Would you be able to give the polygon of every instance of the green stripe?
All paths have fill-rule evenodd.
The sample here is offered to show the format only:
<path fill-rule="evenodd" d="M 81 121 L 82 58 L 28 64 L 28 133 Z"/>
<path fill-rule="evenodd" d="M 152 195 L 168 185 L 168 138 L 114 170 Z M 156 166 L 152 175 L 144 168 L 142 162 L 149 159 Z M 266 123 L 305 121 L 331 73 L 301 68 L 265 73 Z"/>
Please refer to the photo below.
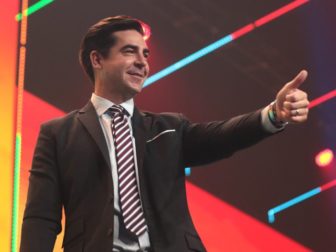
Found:
<path fill-rule="evenodd" d="M 25 10 L 24 9 L 23 15 L 28 16 L 32 14 L 40 9 L 53 2 L 55 0 L 40 0 L 40 1 L 32 5 Z M 18 13 L 15 18 L 17 21 L 21 21 L 22 19 L 22 13 Z"/>
<path fill-rule="evenodd" d="M 20 180 L 20 176 L 21 154 L 21 135 L 22 134 L 18 133 L 16 134 L 15 153 L 14 171 L 13 186 L 13 198 L 12 219 L 12 233 L 11 248 L 11 252 L 16 252 L 18 251 L 17 244 L 18 218 L 19 202 Z"/>

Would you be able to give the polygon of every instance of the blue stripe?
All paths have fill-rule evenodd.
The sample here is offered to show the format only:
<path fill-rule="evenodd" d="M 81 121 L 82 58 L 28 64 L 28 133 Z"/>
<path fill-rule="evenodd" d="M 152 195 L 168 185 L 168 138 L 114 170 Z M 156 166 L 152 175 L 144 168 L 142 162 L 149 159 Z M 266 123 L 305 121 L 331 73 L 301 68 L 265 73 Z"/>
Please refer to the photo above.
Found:
<path fill-rule="evenodd" d="M 233 39 L 232 35 L 228 35 L 224 37 L 205 47 L 184 58 L 173 64 L 162 70 L 151 76 L 145 81 L 144 86 L 145 87 L 170 74 L 184 67 L 189 64 L 206 55 L 227 44 L 233 40 Z"/>
<path fill-rule="evenodd" d="M 185 170 L 185 176 L 190 176 L 191 174 L 191 168 L 190 167 L 186 167 Z"/>
<path fill-rule="evenodd" d="M 269 223 L 273 223 L 275 220 L 275 214 L 280 212 L 290 207 L 303 201 L 316 195 L 321 192 L 321 188 L 319 187 L 318 187 L 292 199 L 276 207 L 269 210 L 268 213 Z"/>

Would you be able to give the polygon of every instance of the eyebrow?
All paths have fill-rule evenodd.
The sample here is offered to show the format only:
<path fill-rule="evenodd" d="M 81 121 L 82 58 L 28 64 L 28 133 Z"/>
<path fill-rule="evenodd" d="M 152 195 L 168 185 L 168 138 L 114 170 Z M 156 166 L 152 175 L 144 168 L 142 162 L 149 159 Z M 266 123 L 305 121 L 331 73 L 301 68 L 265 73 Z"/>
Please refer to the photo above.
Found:
<path fill-rule="evenodd" d="M 120 49 L 123 50 L 128 49 L 139 50 L 139 46 L 134 45 L 130 44 L 128 44 L 124 46 Z M 143 53 L 148 54 L 150 53 L 150 50 L 148 48 L 144 48 L 143 51 Z"/>

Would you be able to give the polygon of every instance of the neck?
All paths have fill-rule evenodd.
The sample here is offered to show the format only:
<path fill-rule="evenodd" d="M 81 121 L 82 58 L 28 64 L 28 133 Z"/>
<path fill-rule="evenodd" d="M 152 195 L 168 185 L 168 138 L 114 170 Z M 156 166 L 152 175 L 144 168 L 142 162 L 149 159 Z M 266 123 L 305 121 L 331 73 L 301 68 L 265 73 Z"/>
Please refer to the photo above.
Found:
<path fill-rule="evenodd" d="M 109 100 L 113 102 L 114 104 L 118 105 L 132 98 L 133 97 L 124 97 L 119 95 L 113 94 L 107 94 L 103 92 L 103 93 L 96 91 L 94 91 L 95 94 L 101 97 Z"/>
<path fill-rule="evenodd" d="M 125 93 L 118 91 L 120 90 L 116 90 L 104 88 L 105 86 L 95 84 L 95 88 L 94 93 L 99 96 L 109 100 L 113 102 L 114 104 L 118 105 L 134 97 L 132 96 L 134 95 L 127 94 L 123 94 Z"/>

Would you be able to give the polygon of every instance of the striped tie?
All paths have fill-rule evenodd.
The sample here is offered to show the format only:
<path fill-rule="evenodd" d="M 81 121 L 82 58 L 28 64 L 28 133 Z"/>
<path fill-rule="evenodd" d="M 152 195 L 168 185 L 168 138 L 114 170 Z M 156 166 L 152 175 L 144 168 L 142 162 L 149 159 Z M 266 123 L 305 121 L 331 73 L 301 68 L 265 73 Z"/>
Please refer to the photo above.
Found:
<path fill-rule="evenodd" d="M 112 134 L 114 141 L 118 175 L 119 194 L 122 216 L 126 229 L 138 236 L 145 232 L 147 228 L 141 204 L 135 170 L 135 164 L 131 131 L 128 121 L 128 113 L 121 105 L 113 105 L 108 111 L 108 112 L 112 118 L 112 122 L 111 126 L 112 130 Z"/>

